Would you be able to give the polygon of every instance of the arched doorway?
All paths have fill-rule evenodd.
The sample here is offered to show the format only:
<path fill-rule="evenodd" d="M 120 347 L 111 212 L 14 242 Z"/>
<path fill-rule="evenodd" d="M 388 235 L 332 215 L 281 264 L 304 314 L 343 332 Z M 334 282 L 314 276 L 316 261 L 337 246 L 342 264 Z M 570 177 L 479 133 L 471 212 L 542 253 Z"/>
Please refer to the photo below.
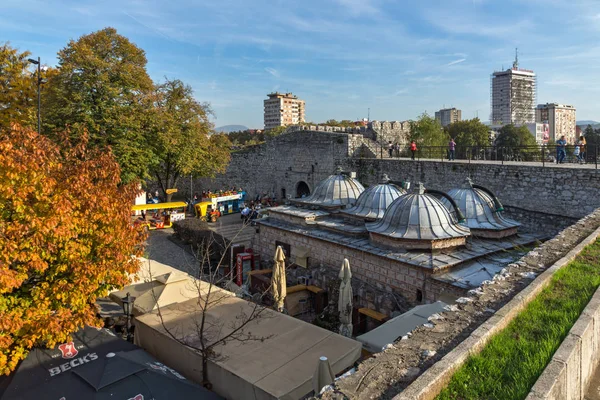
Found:
<path fill-rule="evenodd" d="M 307 183 L 303 181 L 301 181 L 297 183 L 296 188 L 296 198 L 301 198 L 301 197 L 310 195 L 310 189 Z"/>

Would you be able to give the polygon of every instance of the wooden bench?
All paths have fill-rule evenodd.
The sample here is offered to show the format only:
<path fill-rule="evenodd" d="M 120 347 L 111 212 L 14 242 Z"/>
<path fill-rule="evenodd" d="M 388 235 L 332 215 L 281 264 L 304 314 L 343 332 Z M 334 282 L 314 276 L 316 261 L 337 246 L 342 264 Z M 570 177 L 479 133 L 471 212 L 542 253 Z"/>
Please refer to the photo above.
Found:
<path fill-rule="evenodd" d="M 388 316 L 382 313 L 376 311 L 369 308 L 361 308 L 357 311 L 361 314 L 369 317 L 377 321 L 381 322 L 385 322 L 388 318 Z"/>

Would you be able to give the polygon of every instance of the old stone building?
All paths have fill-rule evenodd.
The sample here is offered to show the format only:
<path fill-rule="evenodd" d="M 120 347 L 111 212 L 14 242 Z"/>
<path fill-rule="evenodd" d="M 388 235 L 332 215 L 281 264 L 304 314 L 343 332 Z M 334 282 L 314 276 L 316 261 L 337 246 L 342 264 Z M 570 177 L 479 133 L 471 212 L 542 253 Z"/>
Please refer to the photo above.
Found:
<path fill-rule="evenodd" d="M 268 217 L 260 220 L 253 246 L 264 260 L 272 259 L 277 246 L 281 246 L 287 255 L 289 263 L 304 270 L 303 279 L 313 279 L 313 274 L 324 286 L 323 270 L 328 270 L 334 276 L 345 257 L 350 261 L 355 286 L 365 285 L 375 289 L 375 293 L 387 293 L 403 299 L 402 304 L 412 304 L 442 300 L 451 301 L 490 278 L 511 260 L 511 249 L 533 243 L 545 237 L 545 232 L 516 234 L 517 223 L 502 216 L 494 200 L 499 204 L 497 198 L 471 186 L 462 189 L 459 193 L 466 201 L 457 203 L 451 196 L 446 196 L 449 207 L 432 194 L 427 193 L 425 187 L 419 183 L 408 193 L 387 180 L 364 190 L 359 182 L 338 170 L 319 184 L 312 195 L 269 210 Z M 372 304 L 368 299 L 357 299 L 359 303 L 388 315 L 399 308 L 393 303 Z M 466 223 L 460 223 L 451 210 L 462 217 Z M 490 236 L 489 231 L 503 232 L 503 235 Z M 472 235 L 469 225 L 474 228 L 476 235 Z M 502 257 L 494 259 L 496 253 L 502 253 Z M 519 255 L 517 251 L 512 253 L 512 257 Z M 514 229 L 506 234 L 506 229 Z"/>

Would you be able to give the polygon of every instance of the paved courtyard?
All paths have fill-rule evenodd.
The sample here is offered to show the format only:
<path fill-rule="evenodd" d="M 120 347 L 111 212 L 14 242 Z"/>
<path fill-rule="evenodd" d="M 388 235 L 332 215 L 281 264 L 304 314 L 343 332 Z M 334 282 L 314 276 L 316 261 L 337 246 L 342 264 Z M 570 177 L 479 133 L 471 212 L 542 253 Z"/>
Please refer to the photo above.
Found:
<path fill-rule="evenodd" d="M 172 240 L 173 229 L 164 229 L 151 231 L 148 238 L 146 252 L 145 256 L 149 259 L 168 265 L 183 271 L 189 271 L 194 262 L 194 258 L 190 248 L 187 246 L 178 244 L 176 241 Z M 237 244 L 243 244 L 249 247 L 255 232 L 255 227 L 249 226 L 243 226 L 240 214 L 224 215 L 217 223 L 209 224 L 209 229 L 221 235 Z"/>

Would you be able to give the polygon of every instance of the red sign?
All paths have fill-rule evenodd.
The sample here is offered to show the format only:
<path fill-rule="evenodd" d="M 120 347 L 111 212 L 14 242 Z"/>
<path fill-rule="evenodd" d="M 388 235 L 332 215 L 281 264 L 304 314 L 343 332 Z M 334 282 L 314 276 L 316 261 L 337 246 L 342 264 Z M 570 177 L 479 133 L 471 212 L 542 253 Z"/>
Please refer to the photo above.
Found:
<path fill-rule="evenodd" d="M 61 352 L 62 354 L 62 358 L 69 359 L 73 358 L 74 357 L 78 354 L 78 350 L 76 349 L 73 341 L 67 343 L 59 345 L 58 348 Z"/>

